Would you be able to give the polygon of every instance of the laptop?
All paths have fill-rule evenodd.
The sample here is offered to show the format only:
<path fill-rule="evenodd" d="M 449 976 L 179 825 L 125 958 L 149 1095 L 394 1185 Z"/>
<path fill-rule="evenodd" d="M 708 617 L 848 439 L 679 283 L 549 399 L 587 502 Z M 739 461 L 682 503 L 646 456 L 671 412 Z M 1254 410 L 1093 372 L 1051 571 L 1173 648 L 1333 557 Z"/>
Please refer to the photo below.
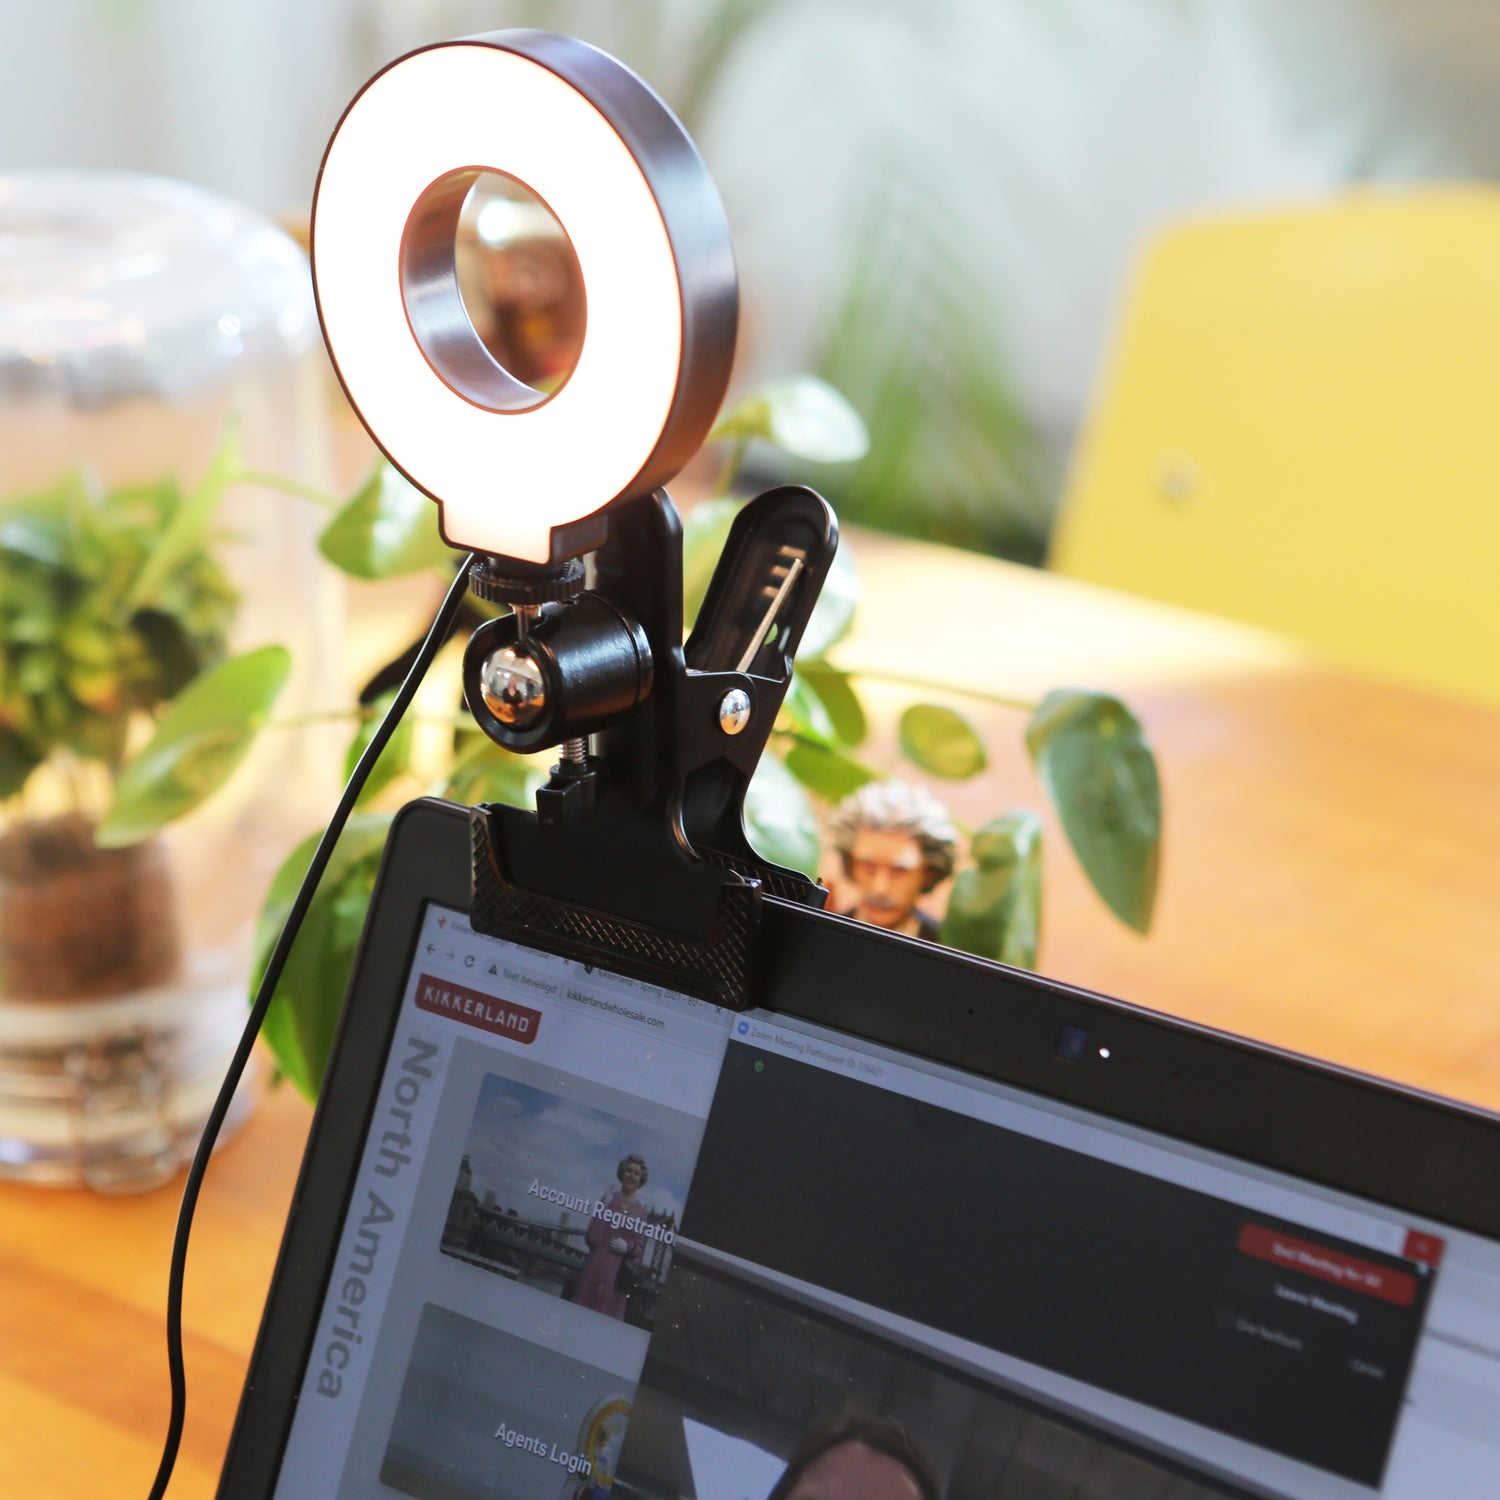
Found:
<path fill-rule="evenodd" d="M 1316 1500 L 1493 1500 L 1500 1481 L 1500 1118 L 790 903 L 766 900 L 757 1009 L 740 1012 L 475 930 L 470 921 L 468 811 L 426 800 L 396 821 L 218 1491 L 223 1500 L 768 1500 L 1191 1499 L 1231 1495 Z"/>

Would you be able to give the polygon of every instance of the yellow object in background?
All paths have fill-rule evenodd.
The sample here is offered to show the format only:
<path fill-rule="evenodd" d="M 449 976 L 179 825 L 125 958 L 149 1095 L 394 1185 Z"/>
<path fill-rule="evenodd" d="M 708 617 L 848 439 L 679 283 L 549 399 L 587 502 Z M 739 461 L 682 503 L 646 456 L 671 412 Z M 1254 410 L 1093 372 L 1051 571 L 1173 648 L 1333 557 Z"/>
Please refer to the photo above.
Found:
<path fill-rule="evenodd" d="M 1057 572 L 1283 631 L 1348 665 L 1466 697 L 1500 704 L 1500 192 L 1476 188 L 1364 194 L 1309 208 L 1198 221 L 1172 229 L 1155 241 L 1136 277 L 1112 359 L 1082 440 L 1050 561 Z"/>

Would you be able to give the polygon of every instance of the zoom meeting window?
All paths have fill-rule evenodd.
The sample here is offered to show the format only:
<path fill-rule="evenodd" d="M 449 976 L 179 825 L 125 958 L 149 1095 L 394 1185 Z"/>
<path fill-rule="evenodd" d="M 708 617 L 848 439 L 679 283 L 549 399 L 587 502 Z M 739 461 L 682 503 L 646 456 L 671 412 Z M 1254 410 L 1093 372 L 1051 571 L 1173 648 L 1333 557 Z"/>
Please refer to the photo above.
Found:
<path fill-rule="evenodd" d="M 951 1071 L 753 1013 L 735 1021 L 610 1498 L 614 1500 L 936 1500 L 1052 1500 L 1187 1500 L 1234 1494 L 1313 1500 L 1477 1500 L 1497 1494 L 1500 1448 L 1500 1247 Z"/>
<path fill-rule="evenodd" d="M 676 1236 L 732 1018 L 718 1008 L 474 933 L 459 912 L 428 908 L 275 1489 L 278 1500 L 342 1500 L 386 1494 L 426 1497 L 556 1497 L 606 1494 L 661 1294 L 671 1279 Z"/>

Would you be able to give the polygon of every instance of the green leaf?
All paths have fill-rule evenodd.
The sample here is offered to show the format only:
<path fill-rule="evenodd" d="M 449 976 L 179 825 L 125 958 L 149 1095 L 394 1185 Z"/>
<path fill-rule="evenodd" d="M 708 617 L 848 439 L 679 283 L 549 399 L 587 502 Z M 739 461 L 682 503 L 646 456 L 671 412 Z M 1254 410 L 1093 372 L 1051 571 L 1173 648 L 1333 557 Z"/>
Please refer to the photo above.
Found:
<path fill-rule="evenodd" d="M 821 699 L 795 671 L 778 714 L 780 728 L 789 728 L 797 734 L 831 746 L 837 737 L 833 721 Z"/>
<path fill-rule="evenodd" d="M 823 463 L 851 462 L 863 458 L 869 447 L 869 435 L 859 414 L 832 385 L 812 374 L 798 374 L 769 383 L 736 404 L 718 423 L 707 440 L 743 441 L 752 437 L 770 442 L 794 458 Z"/>
<path fill-rule="evenodd" d="M 798 781 L 815 795 L 830 803 L 836 803 L 877 777 L 870 769 L 833 747 L 798 740 L 785 754 L 786 767 Z"/>
<path fill-rule="evenodd" d="M 268 1011 L 262 1034 L 281 1071 L 307 1099 L 314 1100 L 320 1087 L 389 826 L 389 814 L 356 814 L 347 824 L 307 912 Z M 284 862 L 273 879 L 257 923 L 252 985 L 257 988 L 321 835 L 305 839 Z"/>
<path fill-rule="evenodd" d="M 63 614 L 62 604 L 45 574 L 24 565 L 20 569 L 5 568 L 0 577 L 4 587 L 4 645 L 11 650 L 19 644 L 41 646 L 50 649 L 55 641 Z"/>
<path fill-rule="evenodd" d="M 956 875 L 939 939 L 948 946 L 1023 968 L 1035 968 L 1040 929 L 1042 864 L 1042 826 L 1035 814 L 1018 810 L 987 822 L 975 836 L 970 849 L 976 864 Z"/>
<path fill-rule="evenodd" d="M 0 801 L 8 799 L 21 791 L 30 775 L 41 762 L 42 757 L 30 741 L 13 730 L 0 726 Z"/>
<path fill-rule="evenodd" d="M 436 504 L 406 481 L 390 464 L 380 461 L 357 492 L 332 519 L 319 538 L 319 548 L 326 559 L 345 572 L 360 579 L 379 580 L 431 569 L 450 570 L 456 555 L 443 541 L 438 527 L 439 513 Z"/>
<path fill-rule="evenodd" d="M 796 675 L 820 700 L 833 727 L 837 739 L 847 746 L 854 747 L 864 742 L 868 732 L 867 718 L 849 675 L 820 660 L 815 659 L 797 664 Z"/>
<path fill-rule="evenodd" d="M 178 619 L 153 609 L 144 609 L 132 618 L 131 627 L 140 639 L 145 657 L 149 663 L 151 695 L 155 701 L 170 698 L 182 690 L 207 664 L 201 657 L 205 642 L 193 639 Z"/>
<path fill-rule="evenodd" d="M 904 711 L 899 722 L 899 734 L 902 753 L 915 765 L 928 773 L 951 780 L 966 780 L 985 768 L 987 761 L 983 743 L 964 717 L 951 708 L 929 704 L 915 704 Z"/>
<path fill-rule="evenodd" d="M 851 554 L 841 548 L 835 555 L 816 604 L 798 647 L 798 659 L 809 660 L 822 656 L 847 634 L 854 620 L 861 594 L 861 589 Z"/>
<path fill-rule="evenodd" d="M 125 753 L 127 724 L 119 715 L 93 713 L 80 705 L 66 715 L 66 722 L 54 738 L 85 760 L 94 760 L 110 766 L 118 765 Z"/>
<path fill-rule="evenodd" d="M 774 755 L 762 755 L 757 771 L 747 790 L 744 807 L 746 832 L 753 847 L 765 859 L 816 877 L 821 852 L 818 825 L 811 806 L 802 788 L 787 767 Z"/>
<path fill-rule="evenodd" d="M 1026 731 L 1027 748 L 1060 815 L 1067 836 L 1084 870 L 1100 897 L 1124 923 L 1143 933 L 1149 930 L 1158 881 L 1162 816 L 1160 783 L 1156 763 L 1136 716 L 1116 697 L 1066 688 L 1049 693 L 1036 710 Z"/>
<path fill-rule="evenodd" d="M 683 529 L 684 619 L 689 630 L 694 623 L 723 550 L 731 525 L 740 508 L 740 502 L 732 499 L 717 499 L 700 502 L 684 518 Z"/>
<path fill-rule="evenodd" d="M 405 772 L 408 766 L 415 723 L 408 714 L 397 726 L 371 771 L 357 801 L 357 806 L 366 806 Z M 360 758 L 368 747 L 396 696 L 393 690 L 368 705 L 368 716 L 362 719 L 346 754 L 344 773 L 345 783 L 351 777 Z"/>
<path fill-rule="evenodd" d="M 551 755 L 524 755 L 513 753 L 493 744 L 483 734 L 475 733 L 454 763 L 443 795 L 469 805 L 501 803 L 525 809 L 534 808 L 536 790 L 548 780 Z"/>
<path fill-rule="evenodd" d="M 0 552 L 49 569 L 63 567 L 69 559 L 71 550 L 65 518 L 42 498 L 8 506 L 0 515 Z M 82 481 L 75 473 L 67 477 L 82 493 Z"/>
<path fill-rule="evenodd" d="M 230 421 L 197 486 L 173 512 L 165 530 L 152 548 L 122 601 L 122 620 L 155 601 L 158 594 L 177 571 L 202 547 L 210 524 L 224 494 L 243 471 L 238 420 Z"/>
<path fill-rule="evenodd" d="M 290 670 L 291 658 L 285 648 L 270 646 L 229 659 L 196 677 L 163 714 L 150 741 L 125 765 L 117 782 L 114 801 L 95 836 L 101 847 L 116 847 L 138 842 L 199 805 L 218 789 L 240 763 L 278 696 Z"/>

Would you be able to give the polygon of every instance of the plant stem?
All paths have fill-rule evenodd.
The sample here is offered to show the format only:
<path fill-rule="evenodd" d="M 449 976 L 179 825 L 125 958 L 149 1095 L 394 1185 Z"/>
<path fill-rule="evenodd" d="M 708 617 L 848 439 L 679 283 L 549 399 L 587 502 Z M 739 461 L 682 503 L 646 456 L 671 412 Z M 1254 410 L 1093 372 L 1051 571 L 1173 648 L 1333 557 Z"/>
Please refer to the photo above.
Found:
<path fill-rule="evenodd" d="M 1024 699 L 944 682 L 939 682 L 881 670 L 859 668 L 849 669 L 836 667 L 848 677 L 875 681 L 957 695 L 1030 714 L 1036 711 L 1038 704 Z"/>
<path fill-rule="evenodd" d="M 242 470 L 238 476 L 240 482 L 261 486 L 301 497 L 330 511 L 340 510 L 342 503 L 339 498 L 316 486 L 266 471 L 252 470 Z"/>
<path fill-rule="evenodd" d="M 293 729 L 326 723 L 356 721 L 367 722 L 382 716 L 383 710 L 367 705 L 360 705 L 352 708 L 314 711 L 287 717 L 268 720 L 263 727 L 267 729 Z M 460 729 L 476 728 L 473 719 L 462 715 L 438 715 L 411 713 L 406 716 L 412 723 Z"/>
<path fill-rule="evenodd" d="M 741 437 L 730 441 L 728 449 L 711 488 L 709 498 L 718 499 L 727 495 L 742 466 L 748 449 L 749 441 L 748 437 Z"/>
<path fill-rule="evenodd" d="M 266 721 L 263 726 L 266 730 L 288 730 L 328 723 L 366 720 L 373 716 L 367 710 L 356 708 L 312 711 L 282 718 L 273 718 Z"/>

